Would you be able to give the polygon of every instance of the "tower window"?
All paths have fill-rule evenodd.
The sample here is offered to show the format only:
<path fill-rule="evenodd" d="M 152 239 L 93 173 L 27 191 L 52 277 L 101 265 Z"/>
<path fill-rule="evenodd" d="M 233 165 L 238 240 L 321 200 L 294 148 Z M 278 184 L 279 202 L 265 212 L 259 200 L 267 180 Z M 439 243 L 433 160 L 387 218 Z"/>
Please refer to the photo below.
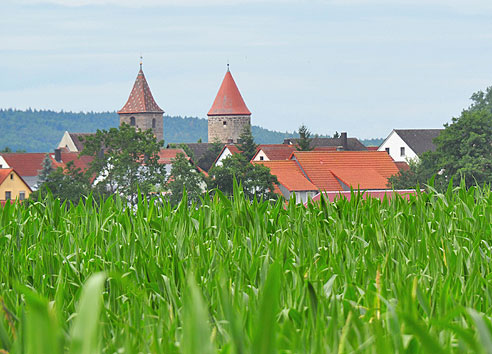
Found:
<path fill-rule="evenodd" d="M 156 128 L 156 119 L 154 119 L 156 118 L 152 119 L 152 128 Z"/>
<path fill-rule="evenodd" d="M 131 126 L 135 126 L 136 125 L 135 118 L 136 117 L 130 117 L 130 124 Z"/>
<path fill-rule="evenodd" d="M 226 126 L 227 125 L 227 121 L 223 121 L 223 126 Z"/>

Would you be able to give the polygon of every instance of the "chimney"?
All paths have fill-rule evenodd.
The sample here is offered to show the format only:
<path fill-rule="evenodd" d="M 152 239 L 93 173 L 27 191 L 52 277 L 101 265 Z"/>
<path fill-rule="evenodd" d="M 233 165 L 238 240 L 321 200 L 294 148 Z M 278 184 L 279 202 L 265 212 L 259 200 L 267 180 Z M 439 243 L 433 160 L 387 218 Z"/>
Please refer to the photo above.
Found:
<path fill-rule="evenodd" d="M 55 161 L 58 162 L 62 162 L 61 153 L 61 148 L 58 148 L 54 150 L 55 152 Z"/>
<path fill-rule="evenodd" d="M 283 144 L 290 145 L 291 143 L 290 139 L 288 138 L 284 138 Z"/>
<path fill-rule="evenodd" d="M 347 151 L 348 149 L 348 143 L 347 132 L 342 132 L 340 136 L 341 140 L 341 144 L 342 146 L 344 151 Z"/>
<path fill-rule="evenodd" d="M 227 139 L 227 144 L 233 144 L 233 139 L 231 138 L 232 139 Z"/>

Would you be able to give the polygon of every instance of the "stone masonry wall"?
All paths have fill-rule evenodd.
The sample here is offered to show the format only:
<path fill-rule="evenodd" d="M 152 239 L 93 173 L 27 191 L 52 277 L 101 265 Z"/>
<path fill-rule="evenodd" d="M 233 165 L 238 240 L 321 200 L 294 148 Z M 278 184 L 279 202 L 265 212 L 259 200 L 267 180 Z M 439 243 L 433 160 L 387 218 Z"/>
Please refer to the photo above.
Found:
<path fill-rule="evenodd" d="M 138 113 L 136 114 L 120 114 L 120 125 L 123 123 L 130 125 L 131 117 L 135 117 L 135 127 L 143 131 L 145 130 L 152 129 L 158 141 L 163 140 L 163 114 L 159 113 Z M 152 128 L 152 122 L 155 118 L 155 128 Z"/>
<path fill-rule="evenodd" d="M 229 139 L 232 139 L 234 143 L 237 143 L 240 136 L 244 128 L 251 125 L 251 115 L 244 115 L 242 116 L 208 116 L 208 142 L 211 143 L 217 140 L 223 143 L 227 143 Z"/>

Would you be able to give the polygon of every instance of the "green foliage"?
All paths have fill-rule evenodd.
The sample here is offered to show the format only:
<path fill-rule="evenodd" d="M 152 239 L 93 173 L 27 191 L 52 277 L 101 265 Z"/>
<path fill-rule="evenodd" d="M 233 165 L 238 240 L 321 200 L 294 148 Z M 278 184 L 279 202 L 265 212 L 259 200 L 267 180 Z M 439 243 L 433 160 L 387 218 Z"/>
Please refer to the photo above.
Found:
<path fill-rule="evenodd" d="M 95 135 L 87 137 L 82 154 L 94 157 L 87 172 L 87 176 L 95 176 L 100 179 L 95 186 L 102 193 L 117 193 L 135 198 L 139 192 L 146 195 L 158 185 L 163 184 L 165 175 L 163 166 L 158 163 L 159 157 L 159 152 L 162 142 L 157 142 L 153 134 L 152 130 L 140 131 L 126 124 L 122 124 L 119 128 L 112 128 L 107 131 L 98 130 Z"/>
<path fill-rule="evenodd" d="M 42 162 L 42 169 L 39 171 L 38 175 L 39 179 L 39 183 L 41 184 L 48 180 L 48 176 L 53 172 L 53 169 L 51 160 L 48 153 L 47 155 L 46 153 L 45 157 Z"/>
<path fill-rule="evenodd" d="M 90 182 L 85 173 L 79 168 L 75 167 L 72 161 L 67 163 L 65 170 L 64 168 L 59 167 L 48 174 L 45 180 L 40 185 L 37 192 L 33 192 L 29 198 L 33 200 L 43 199 L 48 194 L 52 194 L 55 198 L 59 198 L 63 201 L 70 201 L 73 203 L 77 204 L 83 196 L 90 194 Z"/>
<path fill-rule="evenodd" d="M 209 172 L 209 176 L 207 183 L 209 189 L 217 189 L 229 196 L 233 195 L 235 181 L 241 184 L 244 190 L 245 195 L 250 199 L 256 198 L 271 199 L 276 199 L 277 195 L 273 192 L 274 188 L 274 184 L 278 182 L 277 178 L 271 174 L 269 169 L 262 165 L 256 165 L 252 164 L 241 154 L 235 154 L 224 159 L 221 166 L 215 166 Z"/>
<path fill-rule="evenodd" d="M 397 196 L 391 200 L 363 199 L 356 194 L 349 200 L 304 205 L 252 201 L 242 198 L 239 190 L 232 201 L 219 192 L 212 197 L 204 197 L 202 206 L 195 208 L 141 199 L 133 209 L 117 196 L 97 204 L 90 196 L 82 203 L 67 206 L 49 196 L 38 202 L 10 205 L 0 208 L 0 253 L 6 256 L 0 264 L 0 348 L 11 354 L 31 352 L 150 353 L 216 352 L 227 353 L 335 353 L 485 353 L 489 351 L 492 335 L 490 320 L 492 301 L 489 284 L 492 277 L 490 254 L 492 214 L 492 191 L 488 188 L 451 188 L 443 194 L 433 190 L 405 199 Z"/>
<path fill-rule="evenodd" d="M 298 146 L 297 145 L 297 150 L 302 151 L 310 151 L 313 149 L 310 145 L 312 140 L 311 135 L 311 133 L 305 125 L 301 125 L 299 128 L 299 135 L 300 137 L 297 142 Z"/>
<path fill-rule="evenodd" d="M 251 128 L 250 126 L 246 126 L 241 133 L 240 138 L 240 143 L 238 144 L 238 148 L 242 153 L 243 156 L 249 161 L 252 159 L 256 152 L 257 146 L 255 143 L 254 138 L 251 132 Z"/>
<path fill-rule="evenodd" d="M 173 205 L 178 204 L 183 198 L 183 190 L 186 190 L 186 197 L 189 203 L 198 203 L 203 190 L 202 189 L 205 185 L 203 174 L 197 171 L 195 166 L 186 158 L 184 154 L 178 153 L 172 163 L 172 169 L 167 183 L 167 187 L 171 194 L 170 196 L 170 200 Z"/>

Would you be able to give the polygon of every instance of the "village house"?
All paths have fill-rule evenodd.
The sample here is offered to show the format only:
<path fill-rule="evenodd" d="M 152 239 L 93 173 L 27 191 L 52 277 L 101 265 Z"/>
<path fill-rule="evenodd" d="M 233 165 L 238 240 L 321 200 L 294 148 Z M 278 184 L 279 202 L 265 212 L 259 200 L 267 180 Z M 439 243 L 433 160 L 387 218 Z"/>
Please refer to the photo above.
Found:
<path fill-rule="evenodd" d="M 420 155 L 427 151 L 435 151 L 436 147 L 433 141 L 444 129 L 394 129 L 379 147 L 377 151 L 385 151 L 392 157 L 395 162 L 408 162 L 411 160 L 418 160 Z"/>
<path fill-rule="evenodd" d="M 310 147 L 314 149 L 325 147 L 341 151 L 364 151 L 368 150 L 366 146 L 360 142 L 357 138 L 348 138 L 346 132 L 342 132 L 339 138 L 324 138 L 316 137 L 312 138 L 310 143 Z M 284 140 L 284 144 L 291 145 L 297 145 L 299 138 L 288 138 Z"/>
<path fill-rule="evenodd" d="M 16 200 L 20 201 L 24 200 L 28 198 L 32 191 L 28 184 L 23 180 L 21 176 L 12 168 L 2 168 L 0 171 L 0 204 L 4 206 L 7 201 L 12 201 Z"/>

